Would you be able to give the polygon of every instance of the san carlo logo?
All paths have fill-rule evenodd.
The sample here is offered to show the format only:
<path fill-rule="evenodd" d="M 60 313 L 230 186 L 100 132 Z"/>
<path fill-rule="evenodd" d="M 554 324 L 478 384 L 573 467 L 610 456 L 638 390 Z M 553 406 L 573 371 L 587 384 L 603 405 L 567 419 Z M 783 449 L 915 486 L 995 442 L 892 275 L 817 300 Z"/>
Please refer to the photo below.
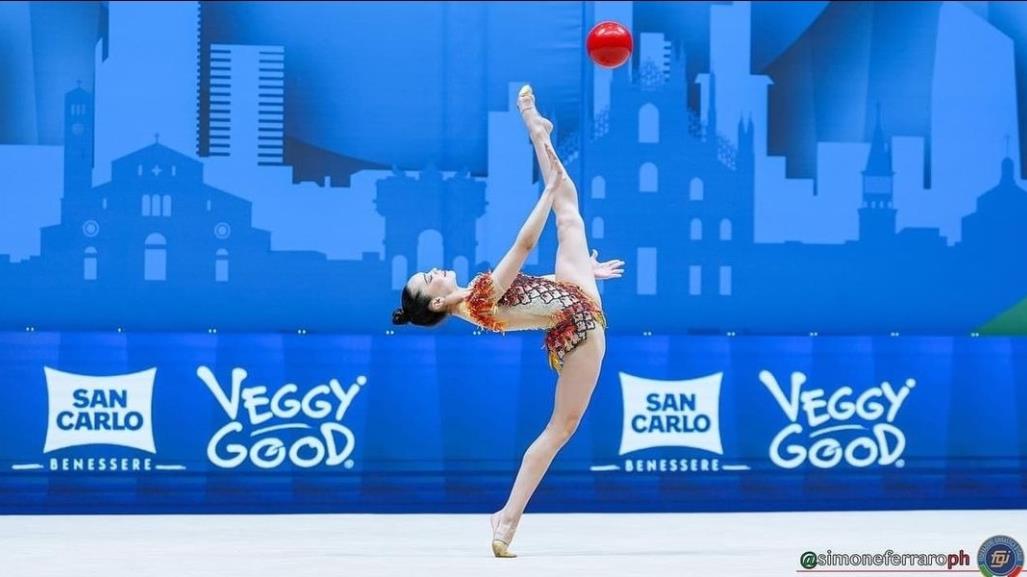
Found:
<path fill-rule="evenodd" d="M 262 384 L 242 386 L 249 375 L 244 368 L 232 369 L 229 388 L 223 387 L 209 367 L 200 366 L 196 374 L 207 387 L 229 420 L 212 435 L 207 446 L 207 459 L 218 468 L 233 469 L 248 462 L 261 469 L 275 469 L 287 461 L 298 468 L 333 466 L 353 467 L 352 455 L 356 442 L 354 434 L 343 422 L 347 410 L 368 379 L 363 376 L 356 377 L 355 382 L 344 387 L 338 380 L 333 378 L 302 391 L 296 383 L 286 383 L 274 389 Z"/>
<path fill-rule="evenodd" d="M 987 577 L 1016 577 L 1022 572 L 1024 564 L 1024 552 L 1019 543 L 1010 537 L 1003 535 L 999 535 L 990 538 L 983 543 L 979 549 L 977 558 L 980 571 Z"/>
<path fill-rule="evenodd" d="M 620 462 L 615 464 L 592 465 L 592 471 L 622 471 L 632 473 L 659 472 L 713 472 L 749 469 L 746 465 L 722 463 L 723 451 L 720 429 L 720 403 L 723 372 L 692 379 L 678 380 L 659 380 L 643 378 L 619 372 L 623 401 L 623 415 L 621 439 L 619 448 Z M 677 448 L 686 450 L 679 458 L 634 458 L 626 456 L 634 452 L 654 448 Z"/>
<path fill-rule="evenodd" d="M 905 434 L 894 422 L 917 383 L 908 378 L 902 386 L 895 386 L 886 381 L 857 393 L 851 386 L 841 386 L 833 390 L 807 387 L 807 376 L 800 372 L 792 372 L 787 392 L 771 371 L 763 370 L 756 376 L 780 407 L 789 422 L 767 442 L 770 462 L 779 468 L 792 469 L 807 464 L 819 468 L 831 468 L 843 463 L 853 467 L 884 466 L 904 466 L 902 457 L 906 444 Z M 619 376 L 623 398 L 623 418 L 619 453 L 621 462 L 592 465 L 592 471 L 656 472 L 735 471 L 750 469 L 748 465 L 724 462 L 724 451 L 720 429 L 721 390 L 724 372 L 683 380 L 659 380 L 643 378 L 621 372 Z M 675 458 L 630 457 L 630 453 L 653 448 L 690 450 Z"/>
<path fill-rule="evenodd" d="M 26 471 L 41 470 L 79 472 L 130 472 L 160 470 L 182 470 L 184 466 L 172 464 L 156 464 L 153 459 L 157 452 L 154 440 L 152 416 L 152 402 L 156 368 L 128 374 L 102 376 L 77 374 L 44 367 L 48 399 L 48 414 L 46 435 L 42 453 L 47 456 L 42 462 L 12 464 L 12 470 Z M 126 456 L 124 450 L 114 454 L 113 445 L 134 450 L 138 455 Z M 70 454 L 60 455 L 70 449 L 76 449 Z"/>
<path fill-rule="evenodd" d="M 893 423 L 917 382 L 908 378 L 902 386 L 895 386 L 886 380 L 857 394 L 851 386 L 842 386 L 829 393 L 824 388 L 805 388 L 807 377 L 803 372 L 792 372 L 788 393 L 771 372 L 764 370 L 757 377 L 769 391 L 789 421 L 770 442 L 769 459 L 778 467 L 790 469 L 799 467 L 806 463 L 818 468 L 833 468 L 844 461 L 847 465 L 859 468 L 873 466 L 905 466 L 901 457 L 906 445 L 905 433 Z"/>

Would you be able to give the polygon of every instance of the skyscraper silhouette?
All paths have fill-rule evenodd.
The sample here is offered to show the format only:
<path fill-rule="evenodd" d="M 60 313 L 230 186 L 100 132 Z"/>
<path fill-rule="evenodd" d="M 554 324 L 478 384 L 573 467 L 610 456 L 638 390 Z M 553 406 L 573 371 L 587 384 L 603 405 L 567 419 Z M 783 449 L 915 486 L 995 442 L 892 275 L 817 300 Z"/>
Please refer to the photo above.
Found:
<path fill-rule="evenodd" d="M 210 47 L 210 63 L 208 76 L 210 101 L 206 120 L 209 137 L 209 155 L 213 157 L 230 157 L 241 163 L 260 165 L 282 165 L 284 149 L 284 77 L 285 71 L 284 48 L 278 46 L 229 45 L 215 44 Z"/>

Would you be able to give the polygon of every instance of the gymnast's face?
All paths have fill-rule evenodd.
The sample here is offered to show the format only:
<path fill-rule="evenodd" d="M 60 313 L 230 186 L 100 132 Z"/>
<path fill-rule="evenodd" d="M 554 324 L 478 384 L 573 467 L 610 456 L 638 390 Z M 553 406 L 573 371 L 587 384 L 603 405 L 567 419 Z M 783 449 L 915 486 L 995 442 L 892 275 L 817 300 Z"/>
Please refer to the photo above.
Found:
<path fill-rule="evenodd" d="M 451 270 L 442 270 L 434 268 L 426 272 L 415 273 L 408 281 L 407 285 L 414 294 L 423 294 L 432 298 L 443 298 L 447 296 L 457 289 L 457 285 L 455 272 Z"/>

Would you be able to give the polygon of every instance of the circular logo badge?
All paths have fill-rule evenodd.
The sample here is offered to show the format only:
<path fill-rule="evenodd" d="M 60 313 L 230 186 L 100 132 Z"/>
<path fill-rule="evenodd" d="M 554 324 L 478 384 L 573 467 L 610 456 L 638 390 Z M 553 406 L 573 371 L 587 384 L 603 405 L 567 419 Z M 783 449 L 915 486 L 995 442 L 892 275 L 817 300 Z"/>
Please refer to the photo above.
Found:
<path fill-rule="evenodd" d="M 983 543 L 978 552 L 978 562 L 981 572 L 987 577 L 1002 577 L 1018 575 L 1024 566 L 1024 555 L 1023 550 L 1019 543 L 1007 536 L 999 535 L 990 538 Z"/>
<path fill-rule="evenodd" d="M 800 565 L 805 569 L 812 569 L 816 567 L 817 563 L 817 557 L 815 553 L 811 551 L 808 551 L 801 554 L 800 559 Z"/>
<path fill-rule="evenodd" d="M 82 230 L 84 235 L 91 238 L 97 236 L 99 232 L 100 228 L 99 224 L 94 220 L 87 220 L 82 226 Z"/>
<path fill-rule="evenodd" d="M 220 222 L 214 226 L 214 233 L 217 238 L 222 240 L 226 239 L 230 236 L 231 232 L 231 228 L 229 224 L 224 222 Z"/>

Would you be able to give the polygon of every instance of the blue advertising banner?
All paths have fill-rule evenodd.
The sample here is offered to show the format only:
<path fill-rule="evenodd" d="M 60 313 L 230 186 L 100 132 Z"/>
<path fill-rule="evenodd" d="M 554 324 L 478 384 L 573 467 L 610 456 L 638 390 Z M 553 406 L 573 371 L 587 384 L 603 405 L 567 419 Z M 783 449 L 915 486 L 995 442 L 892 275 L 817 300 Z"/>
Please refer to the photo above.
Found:
<path fill-rule="evenodd" d="M 525 447 L 546 426 L 557 376 L 548 368 L 538 335 L 361 335 L 54 333 L 0 333 L 0 513 L 145 512 L 484 511 L 502 504 Z M 1027 503 L 1027 340 L 1014 338 L 890 337 L 725 337 L 610 335 L 603 373 L 581 426 L 554 463 L 530 507 L 535 510 L 610 511 L 926 508 L 1023 508 Z"/>

